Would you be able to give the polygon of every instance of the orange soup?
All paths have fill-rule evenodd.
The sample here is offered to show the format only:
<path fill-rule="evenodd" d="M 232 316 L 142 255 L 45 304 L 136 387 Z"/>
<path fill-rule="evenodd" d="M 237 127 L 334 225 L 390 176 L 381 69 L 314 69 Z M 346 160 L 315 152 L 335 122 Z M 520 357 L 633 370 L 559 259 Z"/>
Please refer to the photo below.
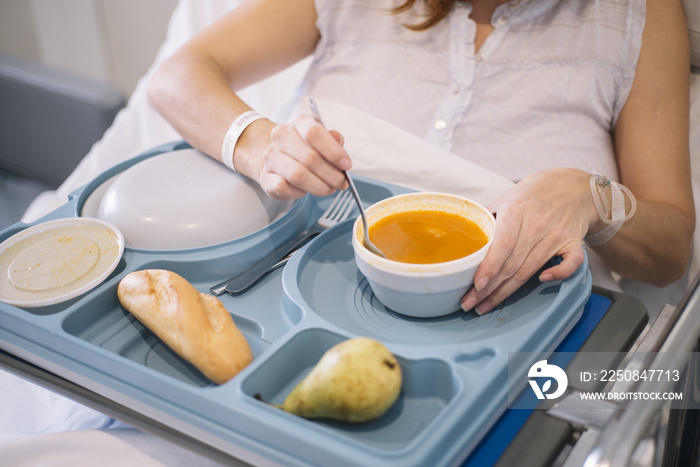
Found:
<path fill-rule="evenodd" d="M 408 263 L 424 264 L 446 262 L 464 257 L 482 248 L 488 241 L 488 237 L 476 223 L 458 215 L 441 211 L 423 210 L 414 210 L 395 213 L 382 218 L 372 225 L 369 230 L 370 240 L 391 260 Z"/>

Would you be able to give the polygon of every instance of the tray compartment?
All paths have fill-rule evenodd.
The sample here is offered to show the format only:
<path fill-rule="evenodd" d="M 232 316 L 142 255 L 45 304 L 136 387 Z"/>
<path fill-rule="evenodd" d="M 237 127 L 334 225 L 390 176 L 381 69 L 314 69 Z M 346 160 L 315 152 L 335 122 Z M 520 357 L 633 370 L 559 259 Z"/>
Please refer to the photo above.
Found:
<path fill-rule="evenodd" d="M 407 359 L 395 354 L 402 368 L 403 382 L 401 394 L 395 404 L 382 416 L 369 422 L 356 424 L 327 419 L 304 419 L 272 407 L 261 401 L 258 403 L 268 409 L 272 416 L 293 417 L 303 424 L 309 423 L 328 429 L 334 434 L 375 449 L 386 451 L 400 450 L 410 444 L 439 416 L 458 393 L 461 387 L 454 375 L 451 367 L 444 361 L 432 358 L 416 360 Z M 309 373 L 328 349 L 349 337 L 321 328 L 313 328 L 300 331 L 250 373 L 242 382 L 242 391 L 252 399 L 258 395 L 268 403 L 281 404 L 294 387 Z"/>
<path fill-rule="evenodd" d="M 118 282 L 116 280 L 98 294 L 93 296 L 65 318 L 62 323 L 63 331 L 84 341 L 161 373 L 182 381 L 201 387 L 214 385 L 195 368 L 175 353 L 152 332 L 138 321 L 135 317 L 120 305 L 117 295 Z M 271 345 L 262 338 L 263 330 L 259 323 L 245 316 L 233 314 L 234 321 L 246 338 L 256 359 Z"/>
<path fill-rule="evenodd" d="M 436 345 L 466 345 L 480 349 L 496 336 L 516 332 L 530 321 L 537 319 L 555 302 L 561 289 L 562 282 L 540 283 L 536 275 L 507 300 L 490 313 L 480 316 L 473 312 L 460 311 L 444 316 L 432 318 L 414 318 L 397 313 L 385 307 L 375 296 L 367 280 L 357 268 L 351 243 L 351 232 L 354 221 L 346 221 L 323 234 L 305 250 L 298 263 L 294 258 L 285 271 L 285 286 L 292 302 L 289 313 L 293 313 L 297 310 L 310 310 L 327 322 L 351 333 L 371 336 L 385 341 L 403 344 L 431 346 Z"/>
<path fill-rule="evenodd" d="M 244 334 L 254 336 L 254 340 L 265 348 L 278 340 L 298 323 L 304 315 L 289 316 L 284 306 L 283 291 L 281 285 L 281 270 L 275 270 L 248 291 L 235 296 L 225 294 L 218 297 L 226 309 L 234 315 L 234 320 Z M 223 264 L 237 263 L 239 256 L 237 248 L 232 254 L 230 248 L 213 249 L 205 258 L 200 255 L 184 255 L 170 259 L 151 257 L 149 262 L 145 262 L 132 270 L 155 269 L 164 269 L 177 273 L 187 280 L 202 293 L 209 294 L 209 288 L 229 276 L 222 276 L 220 271 Z M 115 288 L 114 297 L 118 306 L 118 301 Z"/>

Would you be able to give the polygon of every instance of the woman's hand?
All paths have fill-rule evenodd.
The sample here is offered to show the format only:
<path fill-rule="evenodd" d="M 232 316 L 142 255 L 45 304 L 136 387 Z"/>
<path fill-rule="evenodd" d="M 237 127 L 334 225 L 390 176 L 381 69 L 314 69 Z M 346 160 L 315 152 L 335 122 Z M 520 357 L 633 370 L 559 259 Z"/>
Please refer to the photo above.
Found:
<path fill-rule="evenodd" d="M 577 270 L 584 260 L 583 239 L 591 227 L 600 222 L 592 197 L 589 184 L 590 174 L 574 169 L 551 169 L 525 178 L 488 207 L 497 215 L 496 229 L 490 250 L 475 274 L 474 287 L 463 297 L 462 306 L 466 311 L 474 308 L 477 313 L 482 314 L 491 310 L 520 287 L 548 261 L 555 256 L 562 256 L 562 262 L 543 271 L 539 277 L 541 281 L 562 280 Z"/>
<path fill-rule="evenodd" d="M 271 132 L 271 142 L 261 156 L 258 168 L 258 180 L 264 191 L 274 198 L 283 199 L 298 198 L 307 193 L 318 196 L 326 196 L 332 194 L 335 190 L 348 188 L 343 172 L 351 168 L 351 159 L 343 147 L 343 136 L 334 130 L 328 131 L 310 115 L 300 115 L 289 123 L 275 126 Z"/>

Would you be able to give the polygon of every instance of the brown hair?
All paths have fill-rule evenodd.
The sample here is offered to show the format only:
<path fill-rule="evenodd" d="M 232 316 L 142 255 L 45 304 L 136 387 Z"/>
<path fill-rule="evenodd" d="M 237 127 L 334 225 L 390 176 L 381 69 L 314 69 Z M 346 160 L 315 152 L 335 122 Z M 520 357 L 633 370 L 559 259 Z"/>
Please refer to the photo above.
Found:
<path fill-rule="evenodd" d="M 423 0 L 427 6 L 428 10 L 426 18 L 423 22 L 416 24 L 407 24 L 406 27 L 412 30 L 419 31 L 428 29 L 438 23 L 448 15 L 457 0 Z M 406 0 L 405 3 L 394 8 L 392 12 L 396 14 L 402 13 L 411 9 L 416 4 L 417 0 Z"/>

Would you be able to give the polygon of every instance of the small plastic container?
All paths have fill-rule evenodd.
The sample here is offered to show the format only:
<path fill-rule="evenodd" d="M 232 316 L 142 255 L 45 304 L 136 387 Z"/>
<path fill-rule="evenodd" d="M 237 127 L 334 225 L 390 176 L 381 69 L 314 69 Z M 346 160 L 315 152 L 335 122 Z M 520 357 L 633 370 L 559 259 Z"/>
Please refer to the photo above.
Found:
<path fill-rule="evenodd" d="M 487 253 L 492 241 L 495 225 L 495 219 L 491 212 L 481 205 L 468 199 L 450 194 L 422 192 L 399 195 L 383 200 L 373 205 L 366 210 L 367 221 L 370 226 L 382 218 L 398 212 L 416 210 L 433 210 L 456 214 L 471 220 L 481 227 L 488 237 L 487 244 L 472 254 L 452 261 L 429 264 L 412 264 L 390 260 L 373 254 L 362 245 L 363 229 L 361 217 L 357 219 L 353 228 L 352 244 L 358 268 L 367 279 L 375 295 L 384 306 L 396 312 L 409 316 L 426 318 L 447 315 L 460 309 L 460 299 L 472 285 L 475 272 Z"/>
<path fill-rule="evenodd" d="M 124 236 L 113 224 L 97 219 L 81 218 L 64 218 L 39 223 L 17 233 L 0 243 L 0 301 L 14 306 L 30 308 L 47 306 L 62 303 L 82 295 L 96 287 L 109 277 L 120 263 L 125 247 Z"/>

